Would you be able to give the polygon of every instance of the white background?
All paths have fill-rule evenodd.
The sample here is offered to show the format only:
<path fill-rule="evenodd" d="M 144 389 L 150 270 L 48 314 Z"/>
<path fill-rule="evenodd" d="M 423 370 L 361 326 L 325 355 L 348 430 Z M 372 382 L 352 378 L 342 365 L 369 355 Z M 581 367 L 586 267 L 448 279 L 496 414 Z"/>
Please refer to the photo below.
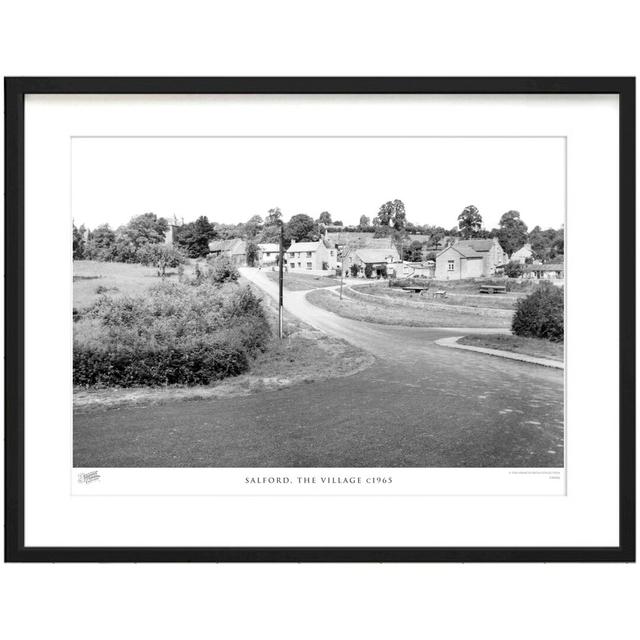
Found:
<path fill-rule="evenodd" d="M 211 3 L 137 3 L 115 1 L 92 10 L 88 3 L 70 2 L 43 3 L 23 2 L 1 13 L 0 58 L 4 75 L 174 75 L 638 75 L 637 17 L 628 2 L 540 2 L 517 9 L 512 2 L 388 3 L 326 1 L 314 7 L 300 3 L 236 3 L 224 11 Z M 4 566 L 0 569 L 2 620 L 11 638 L 214 637 L 296 637 L 571 638 L 631 637 L 638 627 L 636 607 L 640 574 L 637 566 L 492 565 L 418 566 Z"/>

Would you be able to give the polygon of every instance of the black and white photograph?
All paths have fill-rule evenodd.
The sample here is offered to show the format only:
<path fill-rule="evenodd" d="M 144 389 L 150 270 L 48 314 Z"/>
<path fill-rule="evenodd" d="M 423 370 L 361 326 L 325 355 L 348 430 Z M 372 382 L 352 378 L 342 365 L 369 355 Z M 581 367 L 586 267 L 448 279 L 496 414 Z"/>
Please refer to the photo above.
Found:
<path fill-rule="evenodd" d="M 551 136 L 312 136 L 74 137 L 71 141 L 71 210 L 68 221 L 73 263 L 73 463 L 75 468 L 518 468 L 563 469 L 565 462 L 565 312 L 566 138 Z"/>

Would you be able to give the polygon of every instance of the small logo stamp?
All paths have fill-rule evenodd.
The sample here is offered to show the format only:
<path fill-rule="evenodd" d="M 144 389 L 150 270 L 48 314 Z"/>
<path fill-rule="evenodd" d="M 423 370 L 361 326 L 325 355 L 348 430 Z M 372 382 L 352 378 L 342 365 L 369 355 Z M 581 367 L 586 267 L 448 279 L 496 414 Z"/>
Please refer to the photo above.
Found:
<path fill-rule="evenodd" d="M 81 484 L 88 484 L 100 480 L 100 476 L 97 470 L 92 472 L 78 473 L 78 482 Z"/>

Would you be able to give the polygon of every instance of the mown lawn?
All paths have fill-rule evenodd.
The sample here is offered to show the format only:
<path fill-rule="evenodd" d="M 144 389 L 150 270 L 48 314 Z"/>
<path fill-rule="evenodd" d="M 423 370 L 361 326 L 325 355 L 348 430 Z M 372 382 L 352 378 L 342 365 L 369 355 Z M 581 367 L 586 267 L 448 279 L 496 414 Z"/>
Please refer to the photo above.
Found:
<path fill-rule="evenodd" d="M 416 302 L 446 304 L 454 306 L 466 306 L 484 308 L 510 310 L 514 309 L 517 301 L 523 294 L 508 293 L 504 294 L 478 294 L 478 287 L 467 292 L 460 292 L 460 289 L 450 289 L 445 286 L 431 284 L 430 289 L 421 294 L 406 291 L 399 287 L 389 287 L 387 283 L 377 283 L 372 285 L 362 284 L 353 285 L 354 290 L 367 294 L 386 297 L 392 300 L 409 300 Z M 444 298 L 434 298 L 433 291 L 446 290 L 448 295 Z"/>
<path fill-rule="evenodd" d="M 389 305 L 382 302 L 370 302 L 359 299 L 350 299 L 344 296 L 342 300 L 332 292 L 320 290 L 310 292 L 307 296 L 307 300 L 320 307 L 346 318 L 381 324 L 423 327 L 448 327 L 509 328 L 511 324 L 510 318 L 494 317 L 482 315 L 480 311 L 452 309 L 450 310 L 432 305 L 419 308 L 396 305 L 390 300 Z"/>
<path fill-rule="evenodd" d="M 335 286 L 340 284 L 340 279 L 334 276 L 321 276 L 309 274 L 297 273 L 289 273 L 284 273 L 283 282 L 284 288 L 291 291 L 298 291 L 314 289 Z M 265 271 L 268 278 L 274 282 L 278 282 L 278 271 Z"/>
<path fill-rule="evenodd" d="M 535 357 L 551 359 L 560 361 L 564 360 L 564 342 L 553 342 L 545 339 L 533 338 L 502 334 L 485 334 L 483 335 L 472 335 L 466 336 L 457 341 L 459 344 L 501 350 Z"/>

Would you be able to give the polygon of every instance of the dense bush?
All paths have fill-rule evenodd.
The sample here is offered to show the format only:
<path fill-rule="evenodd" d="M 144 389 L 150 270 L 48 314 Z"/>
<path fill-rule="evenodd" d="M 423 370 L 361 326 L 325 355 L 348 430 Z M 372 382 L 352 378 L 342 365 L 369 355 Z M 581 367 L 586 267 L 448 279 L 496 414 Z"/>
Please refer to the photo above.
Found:
<path fill-rule="evenodd" d="M 544 338 L 554 341 L 562 341 L 564 337 L 564 293 L 563 289 L 546 282 L 541 282 L 534 292 L 518 301 L 512 324 L 513 333 L 519 336 Z"/>
<path fill-rule="evenodd" d="M 223 284 L 229 282 L 236 282 L 240 276 L 239 272 L 232 260 L 225 256 L 221 256 L 210 260 L 207 277 L 210 281 L 216 284 Z"/>
<path fill-rule="evenodd" d="M 504 274 L 509 278 L 518 278 L 522 276 L 524 272 L 524 266 L 519 262 L 511 261 L 504 266 Z"/>
<path fill-rule="evenodd" d="M 182 384 L 205 384 L 247 371 L 251 357 L 264 348 L 271 332 L 260 301 L 248 288 L 223 289 L 207 283 L 194 287 L 180 283 L 163 283 L 149 290 L 145 295 L 132 297 L 101 296 L 93 306 L 83 312 L 81 320 L 74 325 L 74 384 L 82 386 L 118 386 Z"/>
<path fill-rule="evenodd" d="M 432 281 L 428 279 L 419 277 L 417 278 L 393 278 L 389 280 L 389 287 L 397 287 L 422 286 L 429 288 Z"/>

